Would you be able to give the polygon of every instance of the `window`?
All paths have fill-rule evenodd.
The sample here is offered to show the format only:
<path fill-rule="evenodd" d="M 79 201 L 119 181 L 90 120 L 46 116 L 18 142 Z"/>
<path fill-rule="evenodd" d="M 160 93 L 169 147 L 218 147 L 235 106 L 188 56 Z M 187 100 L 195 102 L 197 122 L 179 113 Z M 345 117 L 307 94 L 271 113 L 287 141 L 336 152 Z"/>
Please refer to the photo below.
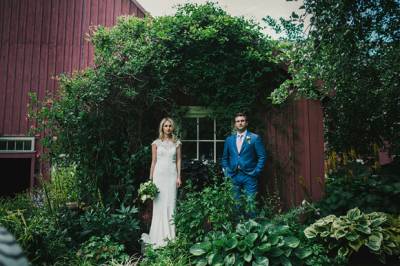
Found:
<path fill-rule="evenodd" d="M 0 137 L 0 152 L 16 153 L 23 152 L 34 152 L 34 137 Z"/>
<path fill-rule="evenodd" d="M 182 155 L 183 159 L 211 160 L 217 162 L 222 157 L 224 141 L 226 133 L 226 129 L 224 130 L 222 121 L 215 119 L 209 117 L 210 111 L 209 109 L 199 106 L 190 106 L 188 111 L 181 124 L 181 135 L 183 144 L 182 149 Z"/>

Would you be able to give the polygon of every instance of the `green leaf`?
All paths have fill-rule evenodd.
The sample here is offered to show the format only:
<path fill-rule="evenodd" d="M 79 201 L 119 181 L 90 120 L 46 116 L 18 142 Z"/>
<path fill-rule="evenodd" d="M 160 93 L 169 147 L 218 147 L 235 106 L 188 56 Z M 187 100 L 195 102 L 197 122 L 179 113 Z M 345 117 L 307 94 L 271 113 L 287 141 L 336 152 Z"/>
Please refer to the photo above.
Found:
<path fill-rule="evenodd" d="M 190 253 L 195 256 L 200 256 L 204 254 L 209 250 L 210 246 L 210 244 L 206 242 L 201 242 L 203 243 L 197 243 L 193 245 L 190 249 Z"/>
<path fill-rule="evenodd" d="M 355 251 L 358 252 L 358 251 L 364 243 L 364 242 L 359 239 L 356 240 L 351 242 L 349 242 L 349 246 Z"/>
<path fill-rule="evenodd" d="M 283 266 L 292 266 L 292 264 L 290 260 L 286 257 L 283 256 L 279 258 L 280 261 Z"/>
<path fill-rule="evenodd" d="M 247 235 L 244 240 L 245 242 L 248 247 L 252 247 L 254 243 L 255 240 L 257 239 L 258 235 L 257 233 L 251 233 Z"/>
<path fill-rule="evenodd" d="M 348 248 L 346 247 L 340 247 L 338 250 L 338 256 L 341 257 L 346 257 L 349 253 L 350 252 Z"/>
<path fill-rule="evenodd" d="M 269 242 L 272 244 L 270 245 L 274 245 L 278 244 L 279 240 L 279 236 L 277 235 L 272 235 L 271 237 L 270 235 Z"/>
<path fill-rule="evenodd" d="M 350 241 L 354 241 L 358 239 L 359 237 L 359 235 L 355 232 L 354 231 L 349 233 L 345 236 L 346 238 L 346 239 Z"/>
<path fill-rule="evenodd" d="M 235 254 L 229 254 L 225 257 L 224 261 L 224 265 L 234 265 L 235 263 Z"/>
<path fill-rule="evenodd" d="M 313 253 L 311 249 L 312 248 L 307 247 L 305 248 L 297 248 L 294 253 L 295 253 L 295 254 L 298 258 L 302 260 L 308 257 Z"/>
<path fill-rule="evenodd" d="M 273 257 L 278 257 L 282 255 L 283 253 L 284 255 L 284 251 L 281 249 L 277 247 L 272 247 L 270 251 L 269 250 L 268 254 Z"/>
<path fill-rule="evenodd" d="M 368 241 L 365 245 L 370 248 L 370 249 L 374 251 L 378 251 L 380 250 L 383 239 L 383 237 L 381 233 L 376 233 L 370 236 L 369 235 Z"/>
<path fill-rule="evenodd" d="M 257 257 L 255 261 L 252 262 L 252 266 L 269 266 L 269 259 L 266 257 Z"/>
<path fill-rule="evenodd" d="M 246 262 L 250 262 L 252 259 L 253 254 L 252 251 L 249 251 L 245 252 L 243 257 Z"/>
<path fill-rule="evenodd" d="M 308 227 L 304 230 L 304 232 L 305 236 L 310 239 L 311 238 L 315 238 L 318 234 L 318 233 L 314 226 L 312 225 Z"/>
<path fill-rule="evenodd" d="M 260 245 L 257 247 L 257 251 L 258 250 L 261 252 L 266 252 L 270 250 L 272 246 L 270 243 L 264 243 Z"/>
<path fill-rule="evenodd" d="M 207 260 L 204 258 L 201 259 L 196 262 L 196 266 L 206 266 L 207 264 Z"/>
<path fill-rule="evenodd" d="M 292 248 L 297 248 L 299 246 L 300 242 L 301 241 L 297 238 L 293 236 L 287 236 L 289 237 L 284 237 L 283 239 L 286 245 Z"/>
<path fill-rule="evenodd" d="M 234 248 L 238 245 L 238 240 L 235 238 L 231 238 L 227 239 L 224 243 L 225 249 L 226 251 L 230 250 Z"/>

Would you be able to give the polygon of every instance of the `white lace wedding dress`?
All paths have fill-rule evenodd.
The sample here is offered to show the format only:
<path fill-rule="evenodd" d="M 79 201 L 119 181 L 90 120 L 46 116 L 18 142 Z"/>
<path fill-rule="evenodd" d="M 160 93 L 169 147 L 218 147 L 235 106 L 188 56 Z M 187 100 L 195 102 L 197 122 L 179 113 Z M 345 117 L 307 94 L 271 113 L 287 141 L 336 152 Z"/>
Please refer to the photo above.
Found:
<path fill-rule="evenodd" d="M 175 226 L 173 223 L 173 214 L 175 210 L 177 189 L 176 186 L 177 173 L 176 160 L 176 151 L 181 142 L 163 141 L 157 139 L 151 144 L 157 146 L 157 159 L 153 174 L 153 181 L 159 190 L 159 193 L 153 202 L 153 212 L 151 225 L 149 234 L 143 234 L 142 239 L 145 243 L 153 245 L 153 247 L 161 247 L 166 245 L 168 241 L 175 238 Z"/>

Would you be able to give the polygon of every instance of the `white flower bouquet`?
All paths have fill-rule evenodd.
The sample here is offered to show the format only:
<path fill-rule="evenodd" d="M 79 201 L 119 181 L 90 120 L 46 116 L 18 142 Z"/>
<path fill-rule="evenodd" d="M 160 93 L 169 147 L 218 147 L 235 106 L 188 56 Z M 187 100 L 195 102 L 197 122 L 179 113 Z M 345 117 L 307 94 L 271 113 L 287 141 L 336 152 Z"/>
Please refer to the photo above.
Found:
<path fill-rule="evenodd" d="M 154 200 L 157 195 L 159 192 L 159 190 L 155 184 L 150 180 L 146 182 L 141 184 L 140 185 L 138 192 L 140 198 L 142 202 L 144 202 L 149 199 Z"/>

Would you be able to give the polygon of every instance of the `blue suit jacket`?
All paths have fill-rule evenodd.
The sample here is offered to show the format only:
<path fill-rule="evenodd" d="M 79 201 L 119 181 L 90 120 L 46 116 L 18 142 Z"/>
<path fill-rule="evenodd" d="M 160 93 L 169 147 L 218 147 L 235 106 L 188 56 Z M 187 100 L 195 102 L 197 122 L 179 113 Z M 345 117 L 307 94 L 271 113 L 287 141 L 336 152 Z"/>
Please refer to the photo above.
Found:
<path fill-rule="evenodd" d="M 238 173 L 239 169 L 246 174 L 251 176 L 256 177 L 261 173 L 264 167 L 266 159 L 266 153 L 264 145 L 260 137 L 256 134 L 247 131 L 246 135 L 244 138 L 242 146 L 240 151 L 237 150 L 236 141 L 237 135 L 233 134 L 225 139 L 224 150 L 222 160 L 222 166 L 226 175 L 233 177 Z"/>

